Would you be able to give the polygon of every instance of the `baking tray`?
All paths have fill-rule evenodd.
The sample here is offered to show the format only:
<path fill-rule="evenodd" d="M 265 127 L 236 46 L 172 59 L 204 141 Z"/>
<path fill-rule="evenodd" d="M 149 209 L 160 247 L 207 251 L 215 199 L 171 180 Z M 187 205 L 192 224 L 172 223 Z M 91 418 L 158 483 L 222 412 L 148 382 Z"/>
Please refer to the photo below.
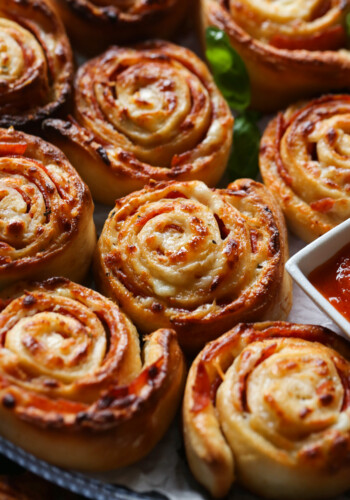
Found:
<path fill-rule="evenodd" d="M 168 500 L 168 497 L 156 492 L 137 493 L 124 487 L 105 483 L 96 479 L 90 478 L 77 472 L 72 473 L 49 464 L 16 446 L 4 438 L 0 437 L 0 453 L 12 461 L 36 475 L 72 492 L 94 500 Z"/>

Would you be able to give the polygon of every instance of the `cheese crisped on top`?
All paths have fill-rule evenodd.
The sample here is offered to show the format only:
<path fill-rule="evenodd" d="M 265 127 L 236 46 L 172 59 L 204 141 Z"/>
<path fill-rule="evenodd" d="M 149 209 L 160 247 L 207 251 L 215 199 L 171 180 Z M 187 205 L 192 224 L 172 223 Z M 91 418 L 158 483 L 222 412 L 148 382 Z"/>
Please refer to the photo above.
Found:
<path fill-rule="evenodd" d="M 332 332 L 320 326 L 295 324 L 282 322 L 267 322 L 252 324 L 241 324 L 206 346 L 193 363 L 187 381 L 183 408 L 184 432 L 187 456 L 193 475 L 216 497 L 225 496 L 235 480 L 257 494 L 268 498 L 307 499 L 330 498 L 349 489 L 350 414 L 349 403 L 349 344 Z"/>
<path fill-rule="evenodd" d="M 95 263 L 97 284 L 105 294 L 116 300 L 144 333 L 156 327 L 174 327 L 185 350 L 195 352 L 207 341 L 216 337 L 243 317 L 285 317 L 291 305 L 290 278 L 285 274 L 284 265 L 287 253 L 287 245 L 284 223 L 278 207 L 268 191 L 260 184 L 248 179 L 241 179 L 229 185 L 227 189 L 209 189 L 204 183 L 197 181 L 153 184 L 118 201 L 106 222 L 98 244 Z"/>
<path fill-rule="evenodd" d="M 63 275 L 79 281 L 84 278 L 89 267 L 96 240 L 95 228 L 93 220 L 93 204 L 89 190 L 63 154 L 58 149 L 37 137 L 9 129 L 0 129 L 0 290 L 16 281 L 27 278 L 38 279 L 58 275 Z"/>
<path fill-rule="evenodd" d="M 51 140 L 64 151 L 92 190 L 93 197 L 98 201 L 112 205 L 117 198 L 144 187 L 151 179 L 158 181 L 199 179 L 211 186 L 216 185 L 225 170 L 232 141 L 233 118 L 226 102 L 220 93 L 207 67 L 195 54 L 187 49 L 162 41 L 152 41 L 130 48 L 112 47 L 108 51 L 83 65 L 78 71 L 75 83 L 75 118 L 65 122 L 61 120 L 46 120 L 44 126 Z"/>
<path fill-rule="evenodd" d="M 51 4 L 44 0 L 29 0 L 23 1 L 7 0 L 0 2 L 0 126 L 6 127 L 12 125 L 27 129 L 58 111 L 65 103 L 71 91 L 73 72 L 73 63 L 70 45 L 61 21 L 52 8 Z"/>
<path fill-rule="evenodd" d="M 184 361 L 173 330 L 158 330 L 148 337 L 142 350 L 136 329 L 115 304 L 96 292 L 61 278 L 51 278 L 43 282 L 21 283 L 2 293 L 3 301 L 0 316 L 0 434 L 37 456 L 59 466 L 84 470 L 108 470 L 135 462 L 148 453 L 164 433 L 171 421 L 180 399 L 184 377 Z"/>

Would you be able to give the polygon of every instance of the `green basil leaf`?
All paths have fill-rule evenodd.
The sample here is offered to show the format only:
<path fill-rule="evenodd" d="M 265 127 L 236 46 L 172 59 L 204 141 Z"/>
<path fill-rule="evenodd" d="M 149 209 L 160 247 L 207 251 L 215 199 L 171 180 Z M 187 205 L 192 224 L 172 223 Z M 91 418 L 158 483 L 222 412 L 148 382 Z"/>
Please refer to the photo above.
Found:
<path fill-rule="evenodd" d="M 228 164 L 228 172 L 231 181 L 236 179 L 245 177 L 250 178 L 255 178 L 259 170 L 259 151 L 261 134 L 256 122 L 256 114 L 248 112 L 236 117 L 234 125 L 233 147 Z"/>
<path fill-rule="evenodd" d="M 350 38 L 350 13 L 348 13 L 345 18 L 345 29 L 347 37 Z"/>
<path fill-rule="evenodd" d="M 216 83 L 231 108 L 239 111 L 243 111 L 250 105 L 251 97 L 249 76 L 244 63 L 242 59 L 239 55 L 233 48 L 227 35 L 225 32 L 215 27 L 209 27 L 206 31 L 206 56 L 211 68 Z"/>

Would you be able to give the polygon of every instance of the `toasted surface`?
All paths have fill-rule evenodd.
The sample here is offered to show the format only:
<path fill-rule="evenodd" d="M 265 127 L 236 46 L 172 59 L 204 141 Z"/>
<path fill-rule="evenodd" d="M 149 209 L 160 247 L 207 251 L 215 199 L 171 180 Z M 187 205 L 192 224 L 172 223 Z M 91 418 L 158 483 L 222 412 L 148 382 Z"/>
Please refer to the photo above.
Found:
<path fill-rule="evenodd" d="M 198 181 L 151 184 L 144 189 L 119 200 L 107 219 L 98 243 L 95 261 L 95 275 L 97 283 L 103 293 L 117 301 L 143 332 L 147 333 L 157 327 L 172 327 L 177 331 L 180 343 L 186 352 L 195 353 L 208 341 L 217 337 L 242 319 L 286 318 L 291 306 L 291 282 L 283 267 L 288 253 L 286 233 L 283 217 L 275 200 L 262 184 L 249 179 L 240 179 L 229 185 L 227 189 L 210 189 L 203 183 Z"/>
<path fill-rule="evenodd" d="M 282 322 L 268 322 L 252 324 L 241 324 L 206 346 L 193 363 L 187 381 L 183 409 L 184 433 L 187 457 L 193 474 L 215 497 L 224 497 L 235 479 L 255 493 L 266 498 L 291 500 L 329 498 L 346 491 L 350 485 L 349 467 L 350 429 L 349 389 L 348 384 L 350 345 L 332 332 L 320 326 L 294 324 Z"/>
<path fill-rule="evenodd" d="M 158 330 L 148 337 L 141 354 L 140 344 L 136 329 L 115 304 L 96 292 L 61 278 L 52 278 L 42 282 L 22 283 L 2 293 L 3 301 L 0 316 L 1 343 L 0 354 L 0 434 L 40 458 L 62 467 L 96 471 L 111 469 L 133 463 L 148 453 L 164 433 L 174 415 L 181 396 L 184 377 L 184 362 L 174 332 L 170 330 Z"/>
<path fill-rule="evenodd" d="M 350 96 L 343 95 L 329 95 L 307 102 L 298 103 L 279 114 L 270 122 L 263 135 L 260 150 L 260 169 L 265 184 L 274 194 L 281 206 L 290 227 L 301 239 L 308 242 L 318 237 L 350 217 L 350 196 L 349 183 L 350 153 L 347 133 L 350 121 Z"/>
<path fill-rule="evenodd" d="M 205 64 L 191 50 L 161 41 L 153 41 L 131 48 L 112 47 L 104 54 L 88 62 L 79 69 L 75 83 L 75 119 L 65 122 L 61 120 L 49 120 L 45 122 L 45 129 L 50 139 L 64 151 L 92 190 L 93 198 L 103 203 L 113 205 L 116 199 L 143 187 L 152 179 L 158 181 L 199 179 L 214 187 L 224 172 L 231 146 L 233 118 L 226 102 L 218 90 Z"/>

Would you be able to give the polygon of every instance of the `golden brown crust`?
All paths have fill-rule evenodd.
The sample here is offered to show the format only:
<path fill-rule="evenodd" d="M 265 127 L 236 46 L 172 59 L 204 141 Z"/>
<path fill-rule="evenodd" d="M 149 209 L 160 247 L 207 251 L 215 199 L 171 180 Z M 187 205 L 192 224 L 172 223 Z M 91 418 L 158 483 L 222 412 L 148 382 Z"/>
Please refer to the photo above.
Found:
<path fill-rule="evenodd" d="M 193 2 L 189 0 L 148 0 L 144 1 L 136 0 L 107 0 L 103 1 L 95 0 L 53 0 L 63 20 L 74 46 L 83 53 L 98 54 L 113 44 L 128 44 L 147 39 L 162 38 L 167 38 L 171 37 Z"/>
<path fill-rule="evenodd" d="M 0 5 L 0 29 L 1 51 L 0 80 L 0 126 L 7 127 L 12 125 L 20 127 L 27 127 L 50 116 L 64 105 L 70 93 L 73 74 L 72 55 L 69 42 L 61 22 L 46 0 L 1 0 Z"/>
<path fill-rule="evenodd" d="M 149 336 L 143 349 L 142 358 L 136 329 L 112 302 L 95 292 L 62 278 L 53 278 L 40 283 L 24 283 L 2 294 L 4 308 L 0 316 L 1 347 L 0 352 L 0 431 L 2 435 L 39 457 L 57 465 L 85 470 L 105 470 L 130 464 L 147 454 L 165 432 L 175 412 L 180 399 L 184 377 L 184 361 L 173 330 L 158 330 Z"/>
<path fill-rule="evenodd" d="M 181 346 L 188 352 L 195 353 L 208 341 L 215 338 L 242 319 L 271 317 L 284 320 L 291 306 L 291 283 L 283 268 L 288 252 L 283 216 L 270 194 L 262 185 L 249 179 L 241 179 L 229 185 L 226 190 L 211 190 L 200 181 L 162 183 L 149 186 L 118 201 L 106 222 L 97 247 L 95 266 L 97 284 L 103 292 L 117 301 L 144 333 L 158 327 L 173 327 L 177 331 Z"/>
<path fill-rule="evenodd" d="M 274 111 L 302 97 L 308 97 L 331 90 L 347 88 L 350 78 L 350 54 L 346 47 L 345 19 L 350 8 L 348 0 L 333 0 L 327 4 L 321 0 L 308 3 L 295 1 L 282 6 L 262 0 L 231 0 L 228 8 L 225 0 L 202 0 L 202 27 L 215 26 L 225 31 L 228 35 L 232 45 L 243 58 L 250 76 L 252 91 L 252 106 L 263 111 Z"/>
<path fill-rule="evenodd" d="M 0 290 L 20 279 L 40 279 L 56 275 L 62 275 L 79 281 L 84 279 L 90 264 L 96 241 L 95 229 L 93 219 L 93 203 L 88 189 L 66 158 L 58 149 L 37 137 L 10 129 L 0 129 Z"/>
<path fill-rule="evenodd" d="M 328 329 L 319 326 L 294 324 L 281 322 L 267 322 L 252 324 L 241 324 L 206 346 L 193 363 L 187 380 L 183 410 L 185 446 L 190 466 L 197 479 L 216 497 L 225 496 L 236 476 L 238 481 L 254 492 L 267 498 L 306 499 L 330 498 L 347 490 L 350 485 L 350 464 L 349 460 L 350 442 L 350 388 L 349 384 L 350 364 L 350 345 Z"/>
<path fill-rule="evenodd" d="M 328 95 L 312 101 L 292 106 L 271 121 L 265 131 L 261 142 L 260 155 L 260 168 L 265 184 L 274 194 L 280 203 L 290 227 L 299 237 L 306 241 L 311 241 L 350 217 L 350 185 L 349 181 L 350 159 L 350 152 L 348 144 L 348 132 L 350 120 L 350 95 Z"/>
<path fill-rule="evenodd" d="M 191 51 L 166 42 L 156 41 L 141 45 L 137 48 L 112 48 L 101 56 L 85 64 L 78 72 L 75 84 L 76 120 L 65 122 L 58 120 L 48 120 L 44 125 L 51 139 L 64 151 L 91 188 L 94 199 L 104 203 L 114 204 L 115 199 L 143 187 L 151 178 L 157 181 L 198 179 L 215 186 L 223 174 L 231 146 L 233 118 L 225 101 L 219 92 L 207 68 Z"/>

